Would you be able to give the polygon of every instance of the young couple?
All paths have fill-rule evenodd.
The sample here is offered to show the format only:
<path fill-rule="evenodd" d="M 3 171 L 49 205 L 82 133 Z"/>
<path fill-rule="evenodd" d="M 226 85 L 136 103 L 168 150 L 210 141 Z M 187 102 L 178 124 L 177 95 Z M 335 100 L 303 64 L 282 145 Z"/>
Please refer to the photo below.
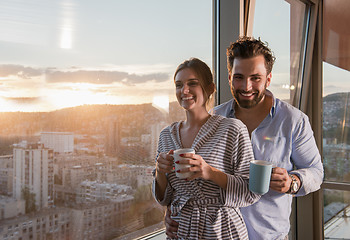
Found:
<path fill-rule="evenodd" d="M 323 169 L 320 157 L 307 116 L 292 106 L 276 98 L 266 88 L 270 85 L 274 60 L 271 50 L 260 40 L 244 37 L 231 44 L 227 51 L 227 60 L 231 90 L 234 99 L 214 108 L 212 116 L 208 111 L 215 89 L 212 74 L 209 67 L 198 59 L 193 58 L 179 65 L 174 75 L 177 100 L 186 112 L 186 120 L 174 123 L 163 130 L 160 135 L 153 188 L 153 193 L 157 201 L 168 208 L 165 220 L 168 238 L 193 239 L 287 239 L 289 230 L 289 217 L 291 209 L 291 200 L 293 195 L 305 195 L 319 189 L 323 178 Z M 276 166 L 272 172 L 269 192 L 262 196 L 250 192 L 248 187 L 249 173 L 249 162 L 255 159 L 270 161 Z M 181 172 L 194 172 L 189 179 L 178 179 L 173 169 L 172 151 L 181 148 L 193 148 L 196 154 L 184 154 L 180 163 L 193 165 Z"/>

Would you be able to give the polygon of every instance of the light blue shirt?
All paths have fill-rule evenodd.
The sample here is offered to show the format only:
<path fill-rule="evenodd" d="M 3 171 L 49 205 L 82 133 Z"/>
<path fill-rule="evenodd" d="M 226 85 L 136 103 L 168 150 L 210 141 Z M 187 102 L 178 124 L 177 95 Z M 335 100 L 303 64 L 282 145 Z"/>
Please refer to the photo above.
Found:
<path fill-rule="evenodd" d="M 251 133 L 251 140 L 255 159 L 270 161 L 276 166 L 284 168 L 290 173 L 296 174 L 300 178 L 302 185 L 296 196 L 302 196 L 319 189 L 323 179 L 323 167 L 319 153 L 308 118 L 305 114 L 293 106 L 274 97 L 271 92 L 266 91 L 273 96 L 273 106 L 270 112 L 255 130 Z M 263 240 L 284 239 L 288 234 L 290 227 L 289 219 L 291 211 L 292 195 L 279 193 L 273 190 L 269 190 L 258 202 L 250 206 L 241 209 L 247 227 L 250 240 Z M 214 108 L 214 114 L 220 115 L 231 118 L 235 118 L 235 102 L 232 98 L 231 100 Z"/>

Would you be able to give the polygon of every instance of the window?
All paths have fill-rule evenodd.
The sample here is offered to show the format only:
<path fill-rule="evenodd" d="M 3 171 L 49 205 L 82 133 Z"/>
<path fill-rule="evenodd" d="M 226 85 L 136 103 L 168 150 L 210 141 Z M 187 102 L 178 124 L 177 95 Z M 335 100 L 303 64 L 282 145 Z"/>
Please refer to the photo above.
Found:
<path fill-rule="evenodd" d="M 349 15 L 344 11 L 350 7 L 350 3 L 345 0 L 335 2 L 327 0 L 324 0 L 323 35 L 323 158 L 325 173 L 324 196 L 324 235 L 326 239 L 343 238 L 348 238 L 348 219 L 350 208 L 350 166 L 349 162 L 350 156 L 350 86 L 349 80 L 350 76 L 349 53 L 350 47 L 349 32 L 344 22 L 349 21 Z"/>
<path fill-rule="evenodd" d="M 15 168 L 8 172 L 16 179 L 13 188 L 13 202 L 22 198 L 22 189 L 28 189 L 21 212 L 15 214 L 18 224 L 26 220 L 25 214 L 50 209 L 48 216 L 42 221 L 51 227 L 55 218 L 68 209 L 69 217 L 66 224 L 71 229 L 72 239 L 82 239 L 86 234 L 107 239 L 131 233 L 136 237 L 139 231 L 153 224 L 162 228 L 163 210 L 153 199 L 150 193 L 151 176 L 158 136 L 161 129 L 172 122 L 183 118 L 183 112 L 176 102 L 172 77 L 177 66 L 183 61 L 191 57 L 198 57 L 211 66 L 212 42 L 212 4 L 211 0 L 149 1 L 138 0 L 122 1 L 97 1 L 75 0 L 51 1 L 40 0 L 28 1 L 21 0 L 15 1 L 6 0 L 0 2 L 0 25 L 2 32 L 0 39 L 1 54 L 0 59 L 0 155 L 12 155 Z M 113 217 L 105 220 L 114 229 L 98 232 L 87 225 L 94 226 L 98 207 L 105 215 L 116 202 L 123 208 L 117 208 Z M 113 189 L 113 193 L 106 194 L 107 189 Z M 41 235 L 52 235 L 48 230 Z"/>
<path fill-rule="evenodd" d="M 257 0 L 255 6 L 254 18 L 252 35 L 256 38 L 260 38 L 264 41 L 266 41 L 275 54 L 276 60 L 272 73 L 272 80 L 269 88 L 277 97 L 299 107 L 298 106 L 300 96 L 302 68 L 305 55 L 304 51 L 305 39 L 306 21 L 308 14 L 306 4 L 298 0 L 287 1 L 281 0 L 282 1 L 270 0 L 262 1 Z"/>
<path fill-rule="evenodd" d="M 253 10 L 249 9 L 248 24 L 248 34 L 258 37 L 267 42 L 276 55 L 276 61 L 272 74 L 272 79 L 269 88 L 275 96 L 287 102 L 309 114 L 308 110 L 312 108 L 308 92 L 310 85 L 310 66 L 312 61 L 316 24 L 316 19 L 318 11 L 318 1 L 286 0 L 256 0 Z M 322 228 L 319 223 L 317 214 L 313 215 L 313 211 L 320 211 L 315 209 L 316 205 L 310 197 L 293 198 L 293 207 L 291 217 L 291 227 L 289 235 L 290 240 L 299 238 L 304 239 L 318 238 L 316 234 L 320 234 Z M 318 201 L 319 197 L 316 196 L 313 200 Z M 249 25 L 252 21 L 252 27 Z"/>

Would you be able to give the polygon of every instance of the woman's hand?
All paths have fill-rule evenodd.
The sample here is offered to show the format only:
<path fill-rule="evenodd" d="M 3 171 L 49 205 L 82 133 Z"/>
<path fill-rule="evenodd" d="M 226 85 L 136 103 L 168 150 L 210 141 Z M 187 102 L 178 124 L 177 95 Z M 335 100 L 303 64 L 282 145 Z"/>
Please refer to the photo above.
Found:
<path fill-rule="evenodd" d="M 213 167 L 206 163 L 204 159 L 199 155 L 191 153 L 184 153 L 179 156 L 186 159 L 180 160 L 176 163 L 184 164 L 188 164 L 192 165 L 192 167 L 184 169 L 178 170 L 183 173 L 187 172 L 191 172 L 195 173 L 190 177 L 186 179 L 188 180 L 192 180 L 197 178 L 201 178 L 206 180 L 210 180 L 214 182 L 220 186 L 221 188 L 226 189 L 227 183 L 227 175 L 221 171 Z"/>
<path fill-rule="evenodd" d="M 172 154 L 173 154 L 173 150 L 171 150 L 167 153 L 160 153 L 158 156 L 156 165 L 156 169 L 157 173 L 166 174 L 164 173 L 169 173 L 173 171 L 173 159 L 174 161 Z"/>
<path fill-rule="evenodd" d="M 210 180 L 213 170 L 211 166 L 205 162 L 205 160 L 199 155 L 191 153 L 184 153 L 179 156 L 186 159 L 179 160 L 177 163 L 182 164 L 188 164 L 192 165 L 192 167 L 184 169 L 177 171 L 181 171 L 181 173 L 189 172 L 193 172 L 193 175 L 190 177 L 186 179 L 188 180 L 192 180 L 197 178 L 201 178 L 206 180 Z"/>

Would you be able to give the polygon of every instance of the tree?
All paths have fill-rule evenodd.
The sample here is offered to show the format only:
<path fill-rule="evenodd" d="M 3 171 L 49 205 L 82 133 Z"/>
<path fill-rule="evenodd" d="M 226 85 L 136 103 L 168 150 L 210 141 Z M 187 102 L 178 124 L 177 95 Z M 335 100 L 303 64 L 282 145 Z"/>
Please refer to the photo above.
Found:
<path fill-rule="evenodd" d="M 29 188 L 28 187 L 24 187 L 23 189 L 22 187 L 22 197 L 25 201 L 25 211 L 26 215 L 28 213 L 34 212 L 36 211 L 35 198 L 35 193 L 30 192 Z"/>
<path fill-rule="evenodd" d="M 147 185 L 145 185 L 138 187 L 134 195 L 135 202 L 141 202 L 148 201 L 152 199 L 151 186 L 151 184 Z"/>

